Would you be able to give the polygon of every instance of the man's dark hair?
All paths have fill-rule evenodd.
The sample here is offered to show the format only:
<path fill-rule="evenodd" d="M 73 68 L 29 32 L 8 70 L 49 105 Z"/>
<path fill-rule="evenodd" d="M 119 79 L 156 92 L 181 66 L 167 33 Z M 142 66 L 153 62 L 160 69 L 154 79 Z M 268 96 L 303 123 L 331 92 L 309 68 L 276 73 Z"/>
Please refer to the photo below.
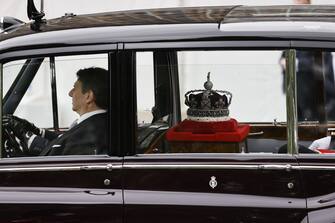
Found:
<path fill-rule="evenodd" d="M 92 90 L 94 94 L 95 98 L 95 102 L 97 106 L 103 109 L 108 109 L 109 95 L 109 78 L 108 71 L 102 68 L 95 67 L 91 67 L 89 68 L 82 69 L 77 72 L 78 81 L 79 80 L 82 84 L 82 93 L 86 93 L 88 90 Z"/>

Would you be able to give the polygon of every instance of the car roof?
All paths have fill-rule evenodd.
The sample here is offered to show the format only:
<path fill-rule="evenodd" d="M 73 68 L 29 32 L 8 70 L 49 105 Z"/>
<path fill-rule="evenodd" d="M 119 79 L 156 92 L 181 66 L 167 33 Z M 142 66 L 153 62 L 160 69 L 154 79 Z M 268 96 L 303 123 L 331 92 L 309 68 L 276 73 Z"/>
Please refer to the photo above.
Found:
<path fill-rule="evenodd" d="M 31 30 L 31 23 L 24 24 L 6 33 L 0 34 L 0 51 L 16 46 L 43 44 L 53 45 L 76 44 L 85 44 L 113 42 L 127 42 L 180 39 L 197 39 L 227 37 L 249 37 L 310 39 L 321 40 L 335 40 L 335 6 L 329 5 L 283 5 L 279 6 L 221 6 L 199 7 L 185 7 L 160 9 L 135 10 L 83 15 L 67 15 L 59 18 L 47 20 L 40 27 L 39 31 Z M 17 41 L 5 41 L 10 39 L 17 39 Z"/>

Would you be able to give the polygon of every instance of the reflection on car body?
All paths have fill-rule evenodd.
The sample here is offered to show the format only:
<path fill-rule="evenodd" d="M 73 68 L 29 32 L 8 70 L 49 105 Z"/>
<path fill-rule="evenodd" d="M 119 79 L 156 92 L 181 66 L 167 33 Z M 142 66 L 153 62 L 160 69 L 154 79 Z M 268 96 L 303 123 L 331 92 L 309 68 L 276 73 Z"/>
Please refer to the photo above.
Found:
<path fill-rule="evenodd" d="M 0 35 L 0 71 L 2 83 L 2 117 L 17 116 L 51 132 L 65 133 L 77 116 L 71 112 L 73 106 L 68 94 L 76 79 L 75 73 L 81 69 L 91 67 L 103 68 L 108 72 L 107 115 L 106 122 L 107 148 L 101 153 L 61 153 L 48 156 L 24 152 L 16 137 L 10 137 L 6 124 L 9 119 L 3 118 L 1 128 L 0 191 L 1 210 L 0 219 L 7 222 L 180 222 L 334 222 L 333 199 L 335 184 L 334 147 L 320 148 L 311 145 L 313 141 L 333 135 L 335 125 L 332 112 L 335 98 L 329 92 L 329 81 L 322 65 L 333 66 L 328 60 L 334 53 L 334 6 L 297 5 L 292 6 L 220 6 L 142 10 L 85 15 L 74 15 L 48 20 L 30 15 L 32 21 L 26 24 L 7 18 L 15 26 L 8 26 Z M 298 54 L 305 51 L 312 55 L 311 71 L 308 75 L 296 70 Z M 312 97 L 313 116 L 300 106 L 301 91 L 307 99 Z M 304 89 L 303 81 L 312 81 L 313 89 Z M 283 54 L 285 58 L 284 76 L 280 62 Z M 29 0 L 31 12 L 40 15 Z M 85 150 L 84 146 L 76 146 L 77 151 Z"/>

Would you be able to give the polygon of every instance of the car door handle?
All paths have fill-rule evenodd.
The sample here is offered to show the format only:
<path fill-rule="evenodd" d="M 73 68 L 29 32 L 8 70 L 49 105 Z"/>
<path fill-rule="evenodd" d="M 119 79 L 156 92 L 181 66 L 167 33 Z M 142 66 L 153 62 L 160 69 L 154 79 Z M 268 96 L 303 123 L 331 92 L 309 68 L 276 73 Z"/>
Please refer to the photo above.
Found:
<path fill-rule="evenodd" d="M 98 165 L 94 166 L 96 165 L 80 166 L 80 170 L 93 170 L 106 169 L 107 171 L 111 171 L 117 166 L 113 166 L 113 164 L 109 164 L 105 165 Z"/>
<path fill-rule="evenodd" d="M 263 164 L 265 165 L 260 165 L 259 164 L 258 169 L 265 170 L 282 170 L 291 171 L 292 169 L 292 165 L 288 164 L 281 165 L 271 164 Z"/>
<path fill-rule="evenodd" d="M 99 195 L 97 196 L 102 195 L 102 196 L 105 195 L 115 195 L 115 192 L 108 191 L 98 190 L 85 190 L 84 192 L 91 195 Z"/>

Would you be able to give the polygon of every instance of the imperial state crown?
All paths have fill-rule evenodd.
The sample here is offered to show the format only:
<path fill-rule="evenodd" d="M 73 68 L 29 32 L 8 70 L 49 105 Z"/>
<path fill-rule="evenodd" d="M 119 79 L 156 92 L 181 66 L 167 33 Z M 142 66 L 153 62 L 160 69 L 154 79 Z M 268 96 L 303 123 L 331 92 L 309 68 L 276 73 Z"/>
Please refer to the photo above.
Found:
<path fill-rule="evenodd" d="M 232 94 L 228 91 L 216 90 L 212 90 L 214 84 L 210 80 L 210 71 L 207 75 L 207 80 L 204 85 L 205 90 L 194 90 L 188 91 L 185 95 L 185 104 L 189 107 L 187 111 L 187 116 L 189 120 L 200 121 L 224 121 L 229 120 L 229 112 L 228 108 L 231 103 L 232 98 Z"/>
<path fill-rule="evenodd" d="M 171 148 L 172 152 L 237 152 L 246 151 L 246 145 L 244 141 L 249 133 L 249 125 L 245 124 L 244 125 L 240 124 L 234 119 L 229 117 L 229 105 L 231 104 L 232 96 L 231 92 L 220 90 L 212 90 L 213 84 L 210 80 L 210 73 L 208 73 L 207 80 L 204 84 L 204 90 L 194 90 L 188 91 L 185 95 L 185 104 L 189 107 L 187 111 L 187 118 L 180 123 L 168 130 L 166 134 L 166 138 L 171 144 Z"/>

